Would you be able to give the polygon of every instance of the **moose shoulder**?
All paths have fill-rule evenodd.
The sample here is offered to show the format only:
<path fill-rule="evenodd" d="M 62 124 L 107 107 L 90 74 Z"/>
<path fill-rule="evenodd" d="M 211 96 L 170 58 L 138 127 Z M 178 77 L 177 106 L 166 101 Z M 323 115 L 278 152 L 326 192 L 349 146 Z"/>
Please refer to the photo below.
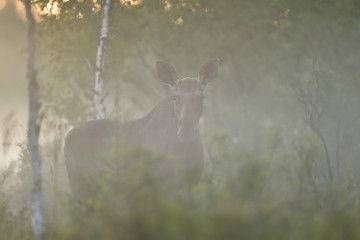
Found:
<path fill-rule="evenodd" d="M 211 81 L 216 77 L 219 63 L 219 59 L 212 59 L 205 63 L 200 69 L 198 78 L 188 78 L 178 79 L 176 71 L 174 67 L 168 63 L 161 61 L 157 61 L 157 72 L 161 81 L 170 85 L 173 91 L 173 95 L 163 99 L 145 116 L 139 119 L 126 122 L 121 122 L 110 120 L 100 120 L 90 121 L 73 128 L 67 135 L 65 139 L 65 158 L 69 179 L 70 186 L 73 193 L 80 191 L 79 178 L 80 173 L 90 172 L 97 163 L 97 156 L 105 155 L 110 151 L 111 145 L 111 139 L 119 137 L 129 143 L 140 147 L 145 148 L 162 155 L 177 159 L 177 163 L 184 169 L 184 179 L 189 184 L 193 184 L 200 178 L 203 168 L 203 150 L 198 128 L 198 123 L 202 113 L 203 92 L 207 83 Z M 164 169 L 170 169 L 171 165 L 169 160 Z"/>

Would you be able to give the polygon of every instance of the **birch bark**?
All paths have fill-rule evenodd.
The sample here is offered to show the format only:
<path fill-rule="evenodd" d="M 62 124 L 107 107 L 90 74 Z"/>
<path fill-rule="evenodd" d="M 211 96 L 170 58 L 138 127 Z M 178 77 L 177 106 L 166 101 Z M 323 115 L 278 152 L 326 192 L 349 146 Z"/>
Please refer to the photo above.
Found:
<path fill-rule="evenodd" d="M 105 0 L 103 11 L 103 15 L 100 36 L 99 43 L 97 53 L 96 61 L 95 82 L 95 90 L 94 99 L 96 110 L 96 119 L 104 119 L 106 115 L 106 111 L 104 103 L 104 80 L 103 76 L 104 70 L 104 62 L 107 43 L 108 37 L 110 17 L 110 13 L 112 2 L 112 0 Z"/>
<path fill-rule="evenodd" d="M 35 65 L 35 22 L 31 10 L 31 0 L 24 0 L 26 14 L 28 25 L 28 56 L 27 75 L 28 83 L 29 105 L 28 133 L 27 135 L 30 165 L 32 170 L 31 189 L 31 216 L 32 226 L 35 237 L 36 240 L 42 240 L 45 236 L 45 230 L 43 216 L 41 188 L 42 175 L 41 166 L 41 161 L 38 144 L 40 128 L 40 121 L 38 115 L 40 107 L 39 98 L 39 89 L 36 77 L 37 75 Z"/>

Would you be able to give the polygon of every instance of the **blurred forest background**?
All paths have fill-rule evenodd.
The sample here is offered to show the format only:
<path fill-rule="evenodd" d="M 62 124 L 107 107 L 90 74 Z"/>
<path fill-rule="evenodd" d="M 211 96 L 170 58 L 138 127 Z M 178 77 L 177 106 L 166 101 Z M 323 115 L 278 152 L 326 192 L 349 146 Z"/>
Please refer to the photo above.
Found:
<path fill-rule="evenodd" d="M 114 2 L 111 11 L 110 35 L 106 52 L 104 79 L 105 83 L 107 118 L 129 120 L 145 115 L 157 101 L 168 94 L 167 88 L 160 84 L 156 74 L 155 62 L 160 59 L 172 62 L 181 76 L 197 76 L 200 64 L 213 57 L 220 57 L 220 69 L 217 79 L 206 88 L 204 113 L 200 125 L 207 158 L 203 180 L 194 188 L 192 197 L 168 195 L 141 195 L 130 203 L 124 199 L 135 186 L 118 179 L 113 173 L 103 174 L 111 177 L 99 180 L 100 183 L 89 182 L 89 191 L 102 193 L 86 200 L 72 199 L 68 194 L 68 186 L 63 156 L 63 139 L 68 130 L 82 122 L 94 119 L 95 111 L 93 101 L 94 67 L 102 15 L 102 0 L 39 0 L 34 2 L 37 19 L 37 65 L 39 73 L 43 120 L 40 142 L 43 162 L 45 214 L 47 222 L 49 239 L 117 239 L 121 236 L 128 239 L 360 239 L 360 0 L 354 0 L 157 0 L 120 0 Z M 0 239 L 31 239 L 29 216 L 29 166 L 25 141 L 27 106 L 25 73 L 26 59 L 26 25 L 21 1 L 0 0 L 0 117 L 1 149 L 0 168 Z M 117 158 L 139 158 L 139 154 L 130 151 Z M 155 157 L 149 153 L 142 152 L 144 163 Z"/>

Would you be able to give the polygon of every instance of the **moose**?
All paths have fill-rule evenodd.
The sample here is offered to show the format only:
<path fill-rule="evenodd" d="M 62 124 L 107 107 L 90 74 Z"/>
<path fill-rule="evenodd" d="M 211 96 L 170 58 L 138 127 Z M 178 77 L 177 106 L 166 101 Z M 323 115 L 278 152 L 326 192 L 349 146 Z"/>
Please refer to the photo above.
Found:
<path fill-rule="evenodd" d="M 70 130 L 66 136 L 64 150 L 66 167 L 68 174 L 70 187 L 73 194 L 77 194 L 81 189 L 79 182 L 79 173 L 89 171 L 97 164 L 97 160 L 96 156 L 106 155 L 111 149 L 110 140 L 116 138 L 119 133 L 121 139 L 125 139 L 127 143 L 151 150 L 151 151 L 177 160 L 175 162 L 184 169 L 184 181 L 190 186 L 200 180 L 204 165 L 204 158 L 203 149 L 198 127 L 199 120 L 202 114 L 204 90 L 205 86 L 216 77 L 218 71 L 219 61 L 217 57 L 208 61 L 202 65 L 197 78 L 186 77 L 182 79 L 178 79 L 177 73 L 174 67 L 169 63 L 162 61 L 157 61 L 157 73 L 160 80 L 171 87 L 172 94 L 159 101 L 151 111 L 146 115 L 139 119 L 122 122 L 113 120 L 95 120 L 84 123 Z M 173 165 L 168 161 L 163 169 L 170 172 Z M 173 176 L 169 172 L 167 176 Z"/>

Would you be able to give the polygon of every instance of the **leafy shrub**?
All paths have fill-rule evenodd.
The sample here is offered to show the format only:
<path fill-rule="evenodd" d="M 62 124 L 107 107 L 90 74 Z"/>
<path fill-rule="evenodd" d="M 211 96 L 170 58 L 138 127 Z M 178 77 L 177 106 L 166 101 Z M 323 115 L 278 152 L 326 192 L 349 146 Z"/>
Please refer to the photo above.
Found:
<path fill-rule="evenodd" d="M 316 144 L 306 141 L 294 146 L 294 150 L 276 156 L 270 153 L 264 158 L 255 154 L 232 150 L 226 151 L 227 147 L 235 149 L 225 138 L 215 139 L 219 151 L 211 157 L 215 163 L 211 181 L 202 181 L 191 188 L 177 187 L 171 182 L 158 181 L 156 166 L 164 158 L 143 149 L 133 148 L 114 152 L 104 160 L 104 167 L 98 170 L 97 177 L 84 182 L 85 194 L 80 197 L 71 197 L 66 205 L 68 215 L 61 226 L 55 226 L 51 233 L 52 239 L 122 239 L 137 240 L 150 239 L 303 239 L 360 239 L 360 219 L 358 213 L 352 211 L 355 203 L 359 201 L 359 190 L 354 188 L 355 180 L 346 187 L 327 185 L 320 181 L 314 181 L 318 176 L 314 166 L 317 155 Z"/>
<path fill-rule="evenodd" d="M 28 239 L 32 239 L 32 235 L 30 223 L 30 219 L 26 210 L 27 209 L 23 209 L 16 214 L 11 213 L 9 210 L 8 204 L 0 199 L 0 239 L 15 240 L 22 239 L 26 240 Z"/>

